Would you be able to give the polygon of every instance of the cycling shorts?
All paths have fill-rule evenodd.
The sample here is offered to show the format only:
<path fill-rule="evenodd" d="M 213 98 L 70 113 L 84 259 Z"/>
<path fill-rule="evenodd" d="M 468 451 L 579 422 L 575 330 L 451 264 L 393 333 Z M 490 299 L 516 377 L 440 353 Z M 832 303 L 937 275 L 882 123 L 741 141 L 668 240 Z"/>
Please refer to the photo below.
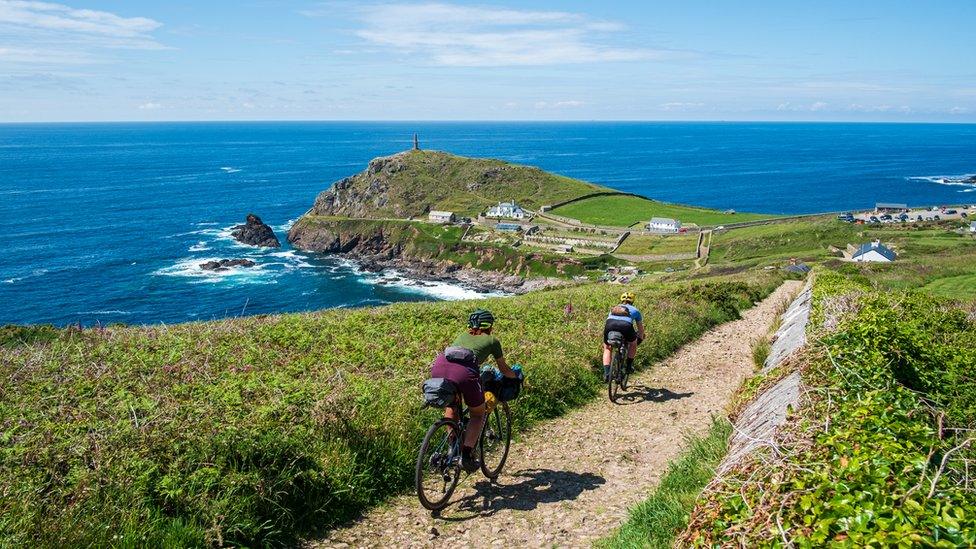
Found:
<path fill-rule="evenodd" d="M 452 362 L 445 357 L 443 353 L 439 353 L 431 365 L 431 377 L 447 379 L 455 384 L 463 397 L 465 404 L 469 407 L 477 407 L 485 403 L 485 398 L 478 370 L 462 364 Z"/>
<path fill-rule="evenodd" d="M 629 343 L 637 340 L 638 335 L 634 326 L 633 322 L 622 320 L 612 319 L 608 319 L 605 324 L 604 333 L 604 343 L 609 344 L 608 336 L 610 332 L 614 331 L 622 333 L 627 343 Z"/>

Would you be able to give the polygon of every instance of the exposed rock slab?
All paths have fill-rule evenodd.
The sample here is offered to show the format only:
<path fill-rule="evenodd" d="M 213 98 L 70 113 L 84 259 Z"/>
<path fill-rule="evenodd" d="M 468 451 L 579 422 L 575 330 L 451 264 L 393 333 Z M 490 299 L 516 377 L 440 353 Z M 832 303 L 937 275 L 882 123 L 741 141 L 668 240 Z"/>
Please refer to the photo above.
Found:
<path fill-rule="evenodd" d="M 766 373 L 773 369 L 806 344 L 806 330 L 809 320 L 812 296 L 812 280 L 806 284 L 804 289 L 791 304 L 785 313 L 781 316 L 782 324 L 774 336 L 769 355 L 766 359 L 761 372 Z"/>
<path fill-rule="evenodd" d="M 201 269 L 213 271 L 224 271 L 234 267 L 252 267 L 256 264 L 254 261 L 246 259 L 222 259 L 218 260 L 213 260 L 202 263 L 199 265 Z"/>

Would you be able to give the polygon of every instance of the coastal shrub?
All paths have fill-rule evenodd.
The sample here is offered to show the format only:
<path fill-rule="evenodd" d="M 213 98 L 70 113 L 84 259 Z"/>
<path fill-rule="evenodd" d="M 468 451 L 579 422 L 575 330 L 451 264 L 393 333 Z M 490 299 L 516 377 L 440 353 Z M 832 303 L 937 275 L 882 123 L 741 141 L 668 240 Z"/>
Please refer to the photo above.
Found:
<path fill-rule="evenodd" d="M 293 545 L 302 537 L 342 522 L 410 485 L 413 462 L 422 433 L 438 412 L 421 409 L 420 386 L 432 357 L 464 327 L 469 310 L 480 305 L 493 309 L 509 361 L 524 364 L 528 385 L 513 407 L 517 429 L 585 403 L 600 390 L 598 347 L 607 308 L 616 301 L 619 286 L 585 285 L 521 296 L 474 302 L 419 303 L 147 327 L 121 327 L 65 332 L 48 342 L 5 349 L 0 358 L 0 437 L 0 546 L 108 546 Z M 685 285 L 634 284 L 640 306 L 646 311 L 649 336 L 636 363 L 645 368 L 716 323 L 733 317 L 727 303 L 747 304 L 776 287 L 781 279 L 760 273 L 747 282 L 723 281 Z"/>
<path fill-rule="evenodd" d="M 956 547 L 976 545 L 976 489 L 969 475 L 976 425 L 976 383 L 971 372 L 976 359 L 976 324 L 966 312 L 948 303 L 917 292 L 870 292 L 860 283 L 827 271 L 816 279 L 814 319 L 828 320 L 832 329 L 821 333 L 813 345 L 803 377 L 812 399 L 789 421 L 776 452 L 744 464 L 714 487 L 698 506 L 693 523 L 682 541 L 693 545 L 740 544 L 746 546 L 791 545 L 805 547 L 833 544 L 855 546 L 911 545 Z M 824 310 L 839 302 L 846 299 L 847 315 Z"/>

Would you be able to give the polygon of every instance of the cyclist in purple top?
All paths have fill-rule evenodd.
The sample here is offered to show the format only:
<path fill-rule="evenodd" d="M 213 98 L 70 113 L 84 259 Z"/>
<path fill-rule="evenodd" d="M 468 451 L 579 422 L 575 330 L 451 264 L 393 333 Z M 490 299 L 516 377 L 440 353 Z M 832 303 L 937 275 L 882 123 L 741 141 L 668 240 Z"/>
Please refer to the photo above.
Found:
<path fill-rule="evenodd" d="M 626 366 L 629 372 L 633 372 L 633 363 L 638 345 L 645 339 L 645 331 L 641 312 L 633 304 L 635 297 L 633 292 L 624 292 L 620 297 L 620 304 L 612 308 L 605 324 L 604 334 L 603 357 L 604 380 L 608 381 L 609 377 L 611 358 L 611 347 L 608 340 L 608 336 L 611 331 L 621 332 L 628 344 L 628 356 Z"/>

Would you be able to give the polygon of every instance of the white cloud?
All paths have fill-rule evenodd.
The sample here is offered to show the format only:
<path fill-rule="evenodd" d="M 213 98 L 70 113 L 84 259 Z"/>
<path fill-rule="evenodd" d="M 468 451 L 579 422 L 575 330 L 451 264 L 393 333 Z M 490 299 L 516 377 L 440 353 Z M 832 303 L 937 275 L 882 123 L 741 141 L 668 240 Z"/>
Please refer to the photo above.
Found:
<path fill-rule="evenodd" d="M 111 12 L 76 8 L 56 3 L 16 0 L 0 0 L 0 37 L 6 44 L 0 42 L 0 62 L 34 65 L 62 65 L 83 64 L 104 61 L 99 54 L 112 49 L 166 49 L 151 34 L 163 25 L 155 20 L 143 17 L 124 17 Z"/>
<path fill-rule="evenodd" d="M 163 108 L 163 105 L 159 103 L 150 101 L 142 104 L 138 106 L 138 109 L 143 110 L 158 110 Z"/>
<path fill-rule="evenodd" d="M 557 101 L 551 102 L 543 101 L 539 101 L 534 104 L 536 109 L 552 109 L 573 108 L 585 106 L 585 102 L 577 100 L 564 100 L 562 101 Z"/>
<path fill-rule="evenodd" d="M 676 111 L 693 110 L 704 106 L 704 103 L 700 102 L 669 102 L 658 105 L 661 109 L 668 111 Z"/>
<path fill-rule="evenodd" d="M 615 22 L 592 20 L 584 15 L 560 11 L 538 11 L 491 7 L 463 6 L 445 3 L 427 3 L 418 5 L 382 4 L 362 8 L 360 12 L 364 27 L 355 34 L 370 43 L 418 56 L 437 65 L 478 67 L 493 66 L 531 66 L 659 59 L 688 55 L 679 52 L 609 45 L 606 40 L 610 33 L 622 30 L 623 26 Z M 319 15 L 313 11 L 305 11 L 306 15 Z"/>

